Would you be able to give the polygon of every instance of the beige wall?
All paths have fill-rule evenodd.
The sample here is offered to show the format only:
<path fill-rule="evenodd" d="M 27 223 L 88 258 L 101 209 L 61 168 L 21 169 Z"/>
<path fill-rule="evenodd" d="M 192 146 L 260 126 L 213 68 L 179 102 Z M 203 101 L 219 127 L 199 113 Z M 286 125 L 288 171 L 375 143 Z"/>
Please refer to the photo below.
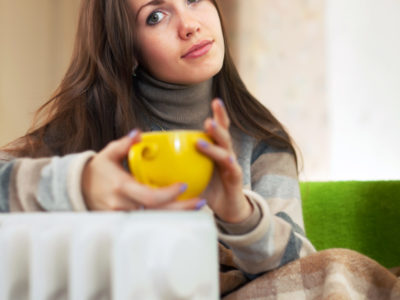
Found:
<path fill-rule="evenodd" d="M 324 6 L 325 0 L 279 0 L 238 0 L 238 20 L 236 36 L 234 38 L 236 48 L 238 69 L 249 89 L 264 105 L 270 109 L 287 128 L 297 143 L 303 155 L 304 165 L 303 179 L 326 179 L 329 173 L 329 149 L 330 145 L 329 126 L 325 85 L 325 27 Z"/>
<path fill-rule="evenodd" d="M 47 100 L 56 87 L 66 69 L 71 54 L 79 1 L 75 0 L 0 0 L 0 146 L 24 133 L 30 124 L 35 110 Z"/>

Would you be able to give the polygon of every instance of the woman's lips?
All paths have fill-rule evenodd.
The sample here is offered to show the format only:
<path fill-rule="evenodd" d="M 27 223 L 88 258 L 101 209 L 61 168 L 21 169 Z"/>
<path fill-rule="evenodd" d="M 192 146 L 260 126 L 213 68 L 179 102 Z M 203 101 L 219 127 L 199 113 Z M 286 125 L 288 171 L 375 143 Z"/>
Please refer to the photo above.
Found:
<path fill-rule="evenodd" d="M 210 49 L 211 49 L 213 45 L 213 41 L 205 40 L 197 44 L 196 44 L 189 49 L 182 57 L 183 58 L 197 58 L 202 56 L 208 53 Z"/>

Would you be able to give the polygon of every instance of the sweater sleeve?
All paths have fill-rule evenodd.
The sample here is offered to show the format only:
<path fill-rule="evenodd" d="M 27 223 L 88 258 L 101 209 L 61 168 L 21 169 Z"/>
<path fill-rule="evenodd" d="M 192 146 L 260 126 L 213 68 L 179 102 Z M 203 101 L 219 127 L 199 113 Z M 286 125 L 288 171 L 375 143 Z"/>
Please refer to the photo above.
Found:
<path fill-rule="evenodd" d="M 72 154 L 61 157 L 56 156 L 47 158 L 40 158 L 36 159 L 28 158 L 4 158 L 0 158 L 0 212 L 6 212 L 39 211 L 82 211 L 86 209 L 81 189 L 81 178 L 83 169 L 86 163 L 95 153 L 91 151 L 87 151 L 79 154 Z"/>
<path fill-rule="evenodd" d="M 234 235 L 240 235 L 245 234 L 252 231 L 258 224 L 262 220 L 261 210 L 258 204 L 244 191 L 247 199 L 252 207 L 252 212 L 250 216 L 242 222 L 233 224 L 222 221 L 224 220 L 219 219 L 217 215 L 214 215 L 218 229 L 223 233 Z"/>
<path fill-rule="evenodd" d="M 249 172 L 251 189 L 244 190 L 245 195 L 257 205 L 260 211 L 260 219 L 251 230 L 243 234 L 233 234 L 220 231 L 219 238 L 232 249 L 237 265 L 245 272 L 249 274 L 256 274 L 275 269 L 291 261 L 315 252 L 315 248 L 305 236 L 300 193 L 295 162 L 293 154 L 271 148 L 264 142 L 259 142 L 252 150 Z"/>

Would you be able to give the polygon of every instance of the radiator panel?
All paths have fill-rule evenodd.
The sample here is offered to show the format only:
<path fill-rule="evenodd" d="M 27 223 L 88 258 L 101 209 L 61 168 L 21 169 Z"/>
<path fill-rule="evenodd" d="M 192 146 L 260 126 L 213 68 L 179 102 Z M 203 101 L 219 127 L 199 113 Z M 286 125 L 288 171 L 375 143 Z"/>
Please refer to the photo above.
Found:
<path fill-rule="evenodd" d="M 146 212 L 131 213 L 47 213 L 25 214 L 0 214 L 0 299 L 30 299 L 34 300 L 71 299 L 105 299 L 219 299 L 218 275 L 217 233 L 212 217 L 204 212 Z"/>

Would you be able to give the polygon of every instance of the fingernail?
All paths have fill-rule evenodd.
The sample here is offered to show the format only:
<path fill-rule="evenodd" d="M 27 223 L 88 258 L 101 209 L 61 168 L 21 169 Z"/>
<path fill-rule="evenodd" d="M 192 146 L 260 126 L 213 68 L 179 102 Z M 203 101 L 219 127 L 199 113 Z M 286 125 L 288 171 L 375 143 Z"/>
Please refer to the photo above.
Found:
<path fill-rule="evenodd" d="M 214 129 L 217 127 L 217 124 L 215 120 L 213 120 L 212 119 L 211 124 Z"/>
<path fill-rule="evenodd" d="M 195 207 L 196 210 L 200 210 L 201 208 L 207 204 L 207 200 L 205 199 L 203 199 L 198 202 L 197 203 Z"/>
<path fill-rule="evenodd" d="M 209 144 L 209 143 L 204 140 L 200 139 L 198 142 L 199 146 L 203 148 L 207 148 Z"/>
<path fill-rule="evenodd" d="M 180 188 L 180 193 L 182 193 L 186 191 L 188 187 L 189 186 L 185 183 L 186 184 L 182 184 Z"/>
<path fill-rule="evenodd" d="M 218 102 L 221 107 L 225 107 L 224 103 L 221 98 L 218 98 Z"/>
<path fill-rule="evenodd" d="M 133 129 L 135 130 L 130 131 L 128 135 L 129 138 L 133 138 L 137 135 L 138 131 L 137 129 Z"/>
<path fill-rule="evenodd" d="M 234 160 L 233 156 L 231 156 L 229 157 L 229 161 L 231 164 L 235 161 Z"/>

